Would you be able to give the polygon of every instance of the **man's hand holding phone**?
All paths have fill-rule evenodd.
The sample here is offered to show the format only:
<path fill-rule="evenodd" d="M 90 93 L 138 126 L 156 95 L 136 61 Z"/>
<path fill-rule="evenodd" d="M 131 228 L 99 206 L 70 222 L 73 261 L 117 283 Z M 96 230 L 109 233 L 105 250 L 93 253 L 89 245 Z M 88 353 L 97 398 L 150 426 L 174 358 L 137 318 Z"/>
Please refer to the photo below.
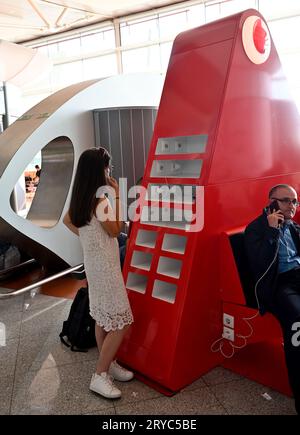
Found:
<path fill-rule="evenodd" d="M 267 207 L 268 211 L 267 219 L 270 227 L 279 228 L 280 226 L 284 221 L 284 216 L 282 212 L 279 207 L 277 199 L 271 202 L 271 204 Z"/>

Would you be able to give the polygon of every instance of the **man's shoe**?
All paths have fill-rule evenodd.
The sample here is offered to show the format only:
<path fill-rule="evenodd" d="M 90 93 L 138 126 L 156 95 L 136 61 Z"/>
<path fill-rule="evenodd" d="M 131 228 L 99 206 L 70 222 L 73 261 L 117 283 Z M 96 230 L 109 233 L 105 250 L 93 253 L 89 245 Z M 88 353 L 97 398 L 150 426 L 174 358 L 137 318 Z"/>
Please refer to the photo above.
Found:
<path fill-rule="evenodd" d="M 96 373 L 93 374 L 90 384 L 90 390 L 99 394 L 106 398 L 113 399 L 121 397 L 121 391 L 114 385 L 110 375 L 105 372 L 103 372 L 99 375 Z"/>
<path fill-rule="evenodd" d="M 134 375 L 133 372 L 130 371 L 121 366 L 115 361 L 114 361 L 110 364 L 109 373 L 114 379 L 118 381 L 125 382 L 130 380 L 133 379 Z"/>

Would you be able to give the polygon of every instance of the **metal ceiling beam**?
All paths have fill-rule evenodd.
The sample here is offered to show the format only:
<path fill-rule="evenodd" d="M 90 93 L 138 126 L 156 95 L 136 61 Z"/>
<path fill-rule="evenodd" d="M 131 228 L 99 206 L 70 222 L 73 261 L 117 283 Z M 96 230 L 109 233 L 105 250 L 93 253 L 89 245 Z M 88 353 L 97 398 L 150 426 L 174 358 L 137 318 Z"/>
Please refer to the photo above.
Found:
<path fill-rule="evenodd" d="M 59 27 L 60 26 L 60 22 L 63 17 L 67 11 L 68 9 L 68 7 L 64 7 L 63 10 L 58 17 L 55 23 L 55 27 Z"/>
<path fill-rule="evenodd" d="M 109 19 L 112 18 L 112 15 L 107 15 L 107 13 L 103 13 L 102 11 L 98 12 L 93 11 L 88 8 L 81 8 L 77 6 L 74 6 L 68 5 L 68 8 L 76 11 L 88 13 L 93 13 L 91 14 L 102 16 Z M 40 0 L 41 2 L 53 5 L 62 7 L 65 5 L 58 1 L 46 0 Z"/>
<path fill-rule="evenodd" d="M 49 29 L 50 28 L 52 27 L 50 22 L 46 19 L 42 13 L 33 1 L 34 0 L 27 0 L 27 1 L 36 13 L 42 20 L 46 25 Z"/>

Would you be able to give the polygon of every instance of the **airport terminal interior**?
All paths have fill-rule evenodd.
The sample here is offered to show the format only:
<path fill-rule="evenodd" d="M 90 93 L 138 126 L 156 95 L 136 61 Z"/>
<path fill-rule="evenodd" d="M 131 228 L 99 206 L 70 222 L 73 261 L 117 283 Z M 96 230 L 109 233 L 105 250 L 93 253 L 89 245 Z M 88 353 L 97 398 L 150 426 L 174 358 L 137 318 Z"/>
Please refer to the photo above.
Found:
<path fill-rule="evenodd" d="M 60 343 L 58 337 L 63 321 L 67 318 L 71 301 L 66 297 L 72 297 L 79 283 L 61 279 L 60 283 L 56 283 L 35 295 L 18 296 L 11 300 L 1 302 L 1 321 L 6 323 L 8 334 L 6 347 L 1 347 L 1 415 L 47 415 L 84 414 L 103 415 L 122 414 L 166 415 L 295 415 L 293 400 L 289 397 L 263 385 L 248 379 L 222 367 L 217 367 L 211 370 L 173 396 L 168 397 L 137 379 L 122 384 L 118 382 L 123 394 L 121 398 L 114 401 L 103 398 L 88 390 L 90 378 L 97 360 L 97 351 L 94 347 L 86 353 L 74 353 Z"/>
<path fill-rule="evenodd" d="M 0 275 L 0 415 L 219 415 L 297 415 L 284 360 L 283 339 L 279 323 L 270 313 L 260 317 L 256 292 L 245 263 L 243 237 L 246 225 L 261 213 L 271 186 L 286 182 L 300 189 L 300 69 L 300 2 L 296 0 L 192 0 L 184 1 L 156 0 L 66 0 L 1 0 L 0 5 Z M 97 346 L 93 346 L 86 352 L 73 352 L 61 342 L 59 335 L 78 290 L 88 286 L 79 239 L 62 223 L 70 202 L 73 180 L 80 155 L 90 147 L 106 147 L 112 156 L 111 173 L 119 181 L 124 216 L 124 234 L 131 225 L 122 273 L 135 321 L 117 353 L 118 362 L 136 374 L 133 380 L 115 383 L 123 395 L 117 399 L 105 398 L 88 389 L 98 358 Z M 138 197 L 141 212 L 135 223 L 128 212 Z M 137 179 L 146 195 L 136 196 Z"/>

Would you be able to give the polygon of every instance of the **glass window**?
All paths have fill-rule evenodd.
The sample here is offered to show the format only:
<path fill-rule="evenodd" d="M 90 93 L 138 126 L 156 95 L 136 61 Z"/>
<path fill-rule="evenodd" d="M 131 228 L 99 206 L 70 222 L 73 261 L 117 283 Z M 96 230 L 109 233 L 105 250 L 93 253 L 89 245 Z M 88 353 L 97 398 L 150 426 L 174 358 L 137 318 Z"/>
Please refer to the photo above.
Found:
<path fill-rule="evenodd" d="M 107 77 L 117 74 L 117 65 L 116 58 L 115 54 L 108 55 L 94 58 L 92 58 L 83 60 L 83 74 L 84 80 Z"/>
<path fill-rule="evenodd" d="M 102 38 L 101 49 L 103 46 L 103 49 L 112 49 L 116 47 L 116 45 L 114 29 L 110 29 L 112 30 L 109 30 L 102 32 Z"/>
<path fill-rule="evenodd" d="M 52 74 L 52 81 L 51 79 L 53 89 L 61 88 L 79 82 L 83 81 L 82 66 L 82 61 L 73 62 L 57 65 L 54 66 Z"/>
<path fill-rule="evenodd" d="M 166 12 L 156 13 L 135 19 L 129 19 L 120 23 L 120 29 L 122 48 L 122 54 L 123 73 L 143 71 L 157 71 L 166 72 L 172 47 L 171 40 L 179 33 L 185 30 L 238 12 L 250 8 L 258 8 L 267 21 L 274 42 L 280 56 L 285 73 L 289 81 L 290 87 L 299 102 L 300 86 L 299 62 L 300 52 L 300 0 L 236 0 L 199 0 L 196 4 L 188 5 Z M 31 94 L 33 100 L 46 93 L 85 79 L 101 78 L 117 74 L 117 61 L 115 36 L 113 26 L 107 22 L 98 28 L 81 29 L 79 35 L 60 42 L 41 42 L 41 46 L 36 49 L 60 65 L 55 65 L 51 73 L 37 81 L 22 88 L 26 99 Z M 112 54 L 98 55 L 104 50 L 112 50 Z M 138 44 L 140 48 L 128 49 Z M 143 44 L 148 45 L 153 44 L 142 48 Z M 66 63 L 69 58 L 72 62 Z M 61 34 L 59 38 L 65 37 Z"/>
<path fill-rule="evenodd" d="M 299 53 L 281 55 L 280 57 L 283 69 L 286 76 L 289 82 L 290 89 L 292 87 L 300 87 L 300 82 L 299 69 L 298 64 L 299 66 L 299 59 L 300 51 Z"/>
<path fill-rule="evenodd" d="M 273 21 L 268 23 L 269 28 L 276 47 L 280 51 L 289 51 L 300 48 L 300 16 L 296 16 L 298 17 L 294 17 Z"/>
<path fill-rule="evenodd" d="M 42 54 L 48 57 L 48 46 L 47 45 L 43 46 L 37 47 L 37 51 Z"/>
<path fill-rule="evenodd" d="M 228 16 L 247 9 L 252 8 L 256 8 L 256 1 L 254 0 L 230 0 L 230 1 L 222 3 L 221 2 L 221 7 L 220 9 L 222 18 L 223 17 Z"/>
<path fill-rule="evenodd" d="M 207 23 L 218 19 L 220 18 L 220 13 L 221 15 L 220 8 L 220 4 L 218 3 L 219 4 L 215 4 L 209 5 L 211 4 L 205 4 L 205 18 Z"/>
<path fill-rule="evenodd" d="M 80 54 L 80 37 L 72 39 L 61 42 L 58 43 L 59 55 L 61 57 L 68 57 L 75 56 Z"/>
<path fill-rule="evenodd" d="M 130 45 L 150 41 L 156 41 L 159 37 L 158 31 L 157 18 L 146 20 L 138 22 L 130 22 L 122 23 L 120 27 L 121 38 L 121 42 L 122 46 Z"/>
<path fill-rule="evenodd" d="M 31 90 L 43 89 L 44 90 L 46 89 L 50 91 L 51 86 L 50 75 L 51 74 L 43 74 L 38 77 L 22 86 L 22 88 L 23 92 L 27 92 Z"/>
<path fill-rule="evenodd" d="M 104 50 L 111 49 L 115 48 L 115 43 L 114 32 L 112 29 L 107 31 L 101 32 L 81 36 L 81 48 L 82 54 L 92 52 Z"/>
<path fill-rule="evenodd" d="M 35 95 L 29 95 L 23 94 L 22 99 L 22 114 L 23 114 L 47 97 L 51 94 L 50 90 L 50 88 L 48 93 L 39 93 Z"/>
<path fill-rule="evenodd" d="M 205 24 L 205 8 L 204 4 L 200 4 L 202 5 L 197 5 L 190 7 L 187 11 L 187 27 L 190 28 L 197 27 L 202 25 Z"/>
<path fill-rule="evenodd" d="M 160 38 L 164 39 L 165 38 L 172 38 L 182 31 L 186 30 L 188 26 L 187 19 L 187 11 L 182 12 L 174 13 L 175 14 L 162 15 L 162 13 L 159 17 L 159 24 Z"/>
<path fill-rule="evenodd" d="M 94 34 L 83 36 L 81 36 L 81 50 L 83 54 L 96 51 L 101 49 L 100 48 L 101 40 L 100 33 L 96 33 Z"/>
<path fill-rule="evenodd" d="M 160 71 L 160 58 L 159 45 L 154 46 L 146 47 L 134 50 L 123 51 L 122 55 L 123 71 L 125 73 L 131 72 L 152 71 Z"/>
<path fill-rule="evenodd" d="M 259 0 L 259 10 L 266 20 L 275 19 L 288 16 L 300 14 L 300 4 L 299 0 L 283 0 L 285 1 L 277 0 Z"/>
<path fill-rule="evenodd" d="M 162 71 L 166 71 L 168 66 L 170 56 L 172 48 L 173 43 L 171 42 L 167 43 L 165 43 L 160 45 L 161 61 L 161 69 Z"/>
<path fill-rule="evenodd" d="M 48 44 L 48 54 L 50 58 L 55 58 L 58 54 L 58 44 L 56 43 L 52 43 Z"/>

